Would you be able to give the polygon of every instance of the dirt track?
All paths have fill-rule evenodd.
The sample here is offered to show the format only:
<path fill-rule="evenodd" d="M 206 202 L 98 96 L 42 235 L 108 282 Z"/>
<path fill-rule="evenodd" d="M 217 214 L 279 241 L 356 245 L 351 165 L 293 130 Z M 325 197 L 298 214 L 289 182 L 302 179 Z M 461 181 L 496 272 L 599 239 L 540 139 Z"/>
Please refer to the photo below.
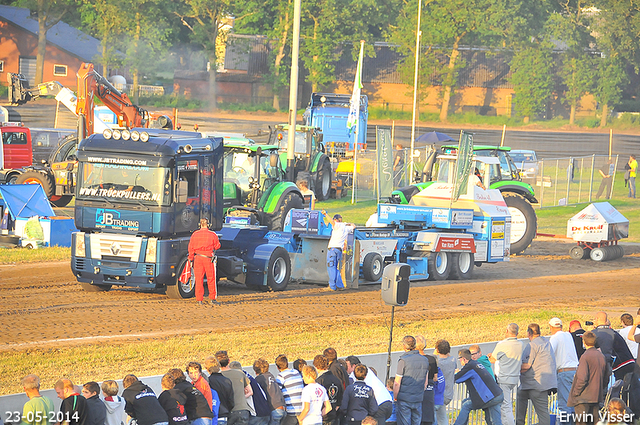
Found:
<path fill-rule="evenodd" d="M 368 285 L 359 289 L 333 293 L 324 291 L 320 286 L 294 284 L 284 292 L 253 292 L 237 284 L 222 282 L 219 286 L 220 299 L 224 305 L 214 308 L 199 307 L 191 300 L 170 300 L 164 295 L 115 290 L 104 293 L 88 293 L 83 291 L 71 273 L 69 263 L 55 263 L 0 266 L 0 351 L 92 343 L 107 339 L 131 340 L 197 332 L 208 332 L 213 326 L 236 330 L 306 322 L 325 318 L 356 319 L 379 316 L 389 310 L 380 300 L 379 285 Z M 468 281 L 422 282 L 412 285 L 409 305 L 402 309 L 406 318 L 461 315 L 476 311 L 507 311 L 525 308 L 570 307 L 579 302 L 594 302 L 612 313 L 626 311 L 635 312 L 640 305 L 640 282 L 638 276 L 640 265 L 640 246 L 625 245 L 626 254 L 622 259 L 601 263 L 589 260 L 575 261 L 567 257 L 571 242 L 548 240 L 536 240 L 523 256 L 514 257 L 507 263 L 484 266 L 475 270 L 474 279 Z M 127 320 L 104 320 L 114 314 Z M 195 314 L 205 309 L 210 315 Z"/>

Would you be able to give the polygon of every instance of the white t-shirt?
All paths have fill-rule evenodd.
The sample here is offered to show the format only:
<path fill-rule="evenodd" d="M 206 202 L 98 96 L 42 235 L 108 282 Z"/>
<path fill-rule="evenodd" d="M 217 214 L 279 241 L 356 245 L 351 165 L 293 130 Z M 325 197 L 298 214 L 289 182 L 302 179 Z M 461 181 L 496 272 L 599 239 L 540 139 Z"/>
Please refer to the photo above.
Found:
<path fill-rule="evenodd" d="M 549 337 L 549 341 L 555 353 L 556 369 L 571 368 L 577 368 L 578 364 L 578 359 L 573 338 L 569 332 L 560 331 Z"/>
<path fill-rule="evenodd" d="M 302 403 L 309 403 L 309 411 L 302 421 L 302 425 L 322 425 L 322 408 L 325 402 L 329 400 L 325 388 L 319 384 L 314 382 L 305 386 L 302 392 Z"/>
<path fill-rule="evenodd" d="M 629 340 L 628 337 L 629 331 L 632 326 L 637 326 L 635 325 L 631 325 L 617 331 L 623 338 L 627 344 L 634 358 L 637 358 L 639 344 L 634 341 Z M 640 333 L 640 329 L 636 328 L 635 333 L 636 335 Z"/>
<path fill-rule="evenodd" d="M 328 249 L 337 248 L 344 249 L 344 244 L 352 227 L 346 223 L 340 222 L 334 222 L 330 240 L 329 239 Z"/>

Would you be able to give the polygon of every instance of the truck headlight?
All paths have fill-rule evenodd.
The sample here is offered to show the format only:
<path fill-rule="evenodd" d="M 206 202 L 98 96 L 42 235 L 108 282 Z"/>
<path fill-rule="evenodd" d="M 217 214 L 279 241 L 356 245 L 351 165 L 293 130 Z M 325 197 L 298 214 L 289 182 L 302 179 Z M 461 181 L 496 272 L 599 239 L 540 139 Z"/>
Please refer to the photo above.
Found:
<path fill-rule="evenodd" d="M 83 232 L 79 232 L 75 233 L 75 242 L 74 246 L 75 256 L 78 257 L 86 257 L 85 237 L 85 233 Z"/>
<path fill-rule="evenodd" d="M 145 258 L 145 262 L 148 263 L 155 263 L 156 261 L 157 242 L 157 238 L 148 238 Z"/>

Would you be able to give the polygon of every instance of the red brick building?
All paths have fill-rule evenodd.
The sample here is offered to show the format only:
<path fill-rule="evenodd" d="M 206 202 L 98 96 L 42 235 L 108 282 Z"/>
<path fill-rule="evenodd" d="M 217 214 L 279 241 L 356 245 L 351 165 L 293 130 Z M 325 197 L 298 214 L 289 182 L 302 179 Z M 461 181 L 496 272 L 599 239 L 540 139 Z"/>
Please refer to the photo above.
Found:
<path fill-rule="evenodd" d="M 35 81 L 38 25 L 37 19 L 32 18 L 29 9 L 0 5 L 0 84 L 7 85 L 6 72 L 25 74 L 32 86 Z M 60 22 L 47 32 L 47 43 L 43 76 L 43 81 L 58 81 L 63 85 L 75 91 L 77 87 L 76 73 L 82 62 L 92 62 L 101 52 L 100 41 L 62 22 Z"/>

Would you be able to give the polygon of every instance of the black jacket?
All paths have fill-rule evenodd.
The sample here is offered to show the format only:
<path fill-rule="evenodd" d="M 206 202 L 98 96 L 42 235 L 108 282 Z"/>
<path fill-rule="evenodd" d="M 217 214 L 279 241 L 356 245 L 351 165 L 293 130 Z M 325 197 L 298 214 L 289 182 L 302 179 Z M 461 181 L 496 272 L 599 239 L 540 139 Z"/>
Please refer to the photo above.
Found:
<path fill-rule="evenodd" d="M 218 416 L 221 417 L 227 417 L 234 407 L 235 406 L 233 389 L 231 380 L 220 373 L 212 373 L 209 378 L 209 384 L 211 388 L 217 392 L 220 400 L 220 404 Z"/>
<path fill-rule="evenodd" d="M 136 419 L 138 425 L 152 425 L 159 422 L 168 422 L 168 418 L 166 413 L 160 404 L 155 394 L 152 389 L 140 381 L 136 381 L 122 392 L 122 397 L 126 400 L 125 411 L 131 417 Z"/>
<path fill-rule="evenodd" d="M 85 424 L 88 425 L 104 425 L 106 421 L 106 407 L 104 403 L 100 399 L 98 395 L 87 398 L 87 418 Z"/>
<path fill-rule="evenodd" d="M 158 398 L 160 403 L 167 414 L 169 419 L 169 425 L 188 425 L 189 422 L 186 413 L 184 406 L 187 397 L 180 391 L 175 389 L 164 390 Z"/>
<path fill-rule="evenodd" d="M 193 384 L 185 380 L 176 383 L 174 388 L 182 392 L 186 397 L 185 409 L 187 416 L 190 421 L 200 418 L 213 418 L 213 414 L 205 397 Z"/>

